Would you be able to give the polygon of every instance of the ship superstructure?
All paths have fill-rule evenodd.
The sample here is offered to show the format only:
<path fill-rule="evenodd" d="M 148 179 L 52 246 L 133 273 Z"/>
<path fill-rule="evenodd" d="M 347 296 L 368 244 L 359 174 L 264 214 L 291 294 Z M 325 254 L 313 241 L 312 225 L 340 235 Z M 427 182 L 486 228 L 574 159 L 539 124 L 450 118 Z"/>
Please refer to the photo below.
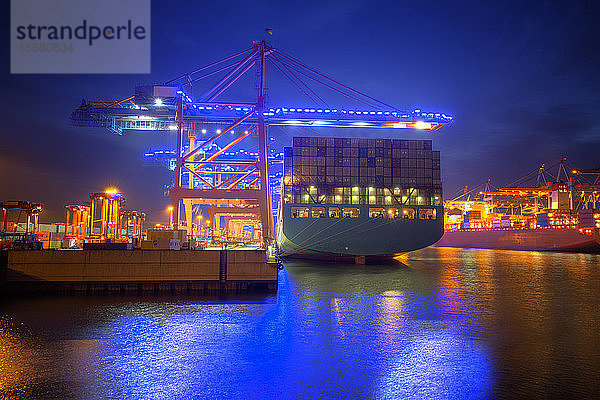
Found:
<path fill-rule="evenodd" d="M 442 187 L 440 177 L 440 152 L 432 149 L 432 140 L 367 139 L 349 138 L 294 137 L 292 147 L 284 148 L 284 175 L 277 227 L 277 240 L 283 255 L 354 256 L 387 257 L 422 248 L 436 242 L 443 234 Z"/>

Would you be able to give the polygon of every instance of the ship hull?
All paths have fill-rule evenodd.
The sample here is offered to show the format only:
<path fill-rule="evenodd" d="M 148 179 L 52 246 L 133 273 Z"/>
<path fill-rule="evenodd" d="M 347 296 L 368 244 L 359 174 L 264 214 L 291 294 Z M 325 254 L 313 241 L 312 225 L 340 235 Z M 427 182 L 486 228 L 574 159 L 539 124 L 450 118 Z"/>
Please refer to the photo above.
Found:
<path fill-rule="evenodd" d="M 304 204 L 284 204 L 279 213 L 277 231 L 277 240 L 281 255 L 308 258 L 333 259 L 341 260 L 358 256 L 364 256 L 372 259 L 391 258 L 400 254 L 426 247 L 433 244 L 443 236 L 443 207 L 425 206 L 430 209 L 434 208 L 438 217 L 434 219 L 372 218 L 368 217 L 369 205 L 352 205 L 360 210 L 360 216 L 356 218 L 291 218 L 291 207 L 308 206 Z M 420 206 L 409 206 L 417 210 L 417 216 Z M 331 205 L 318 204 L 319 207 L 327 207 Z M 339 203 L 331 206 L 340 207 Z"/>
<path fill-rule="evenodd" d="M 580 252 L 593 253 L 600 253 L 600 238 L 597 228 L 591 236 L 583 234 L 576 228 L 550 228 L 548 229 L 508 229 L 488 230 L 454 231 L 445 232 L 440 241 L 436 243 L 436 247 L 457 247 L 538 251 Z"/>

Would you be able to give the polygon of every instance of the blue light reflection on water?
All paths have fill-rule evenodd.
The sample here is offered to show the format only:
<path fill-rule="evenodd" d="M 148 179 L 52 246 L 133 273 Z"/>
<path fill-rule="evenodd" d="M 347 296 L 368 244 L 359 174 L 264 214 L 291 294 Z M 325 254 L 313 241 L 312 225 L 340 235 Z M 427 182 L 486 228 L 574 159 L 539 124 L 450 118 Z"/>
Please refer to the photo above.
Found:
<path fill-rule="evenodd" d="M 403 265 L 387 266 L 319 265 L 289 262 L 281 275 L 278 296 L 250 300 L 210 301 L 187 296 L 56 296 L 25 298 L 0 297 L 0 399 L 195 398 L 597 398 L 600 385 L 600 255 L 429 248 L 402 258 Z"/>
<path fill-rule="evenodd" d="M 462 299 L 455 292 L 425 288 L 421 291 L 385 290 L 379 293 L 366 290 L 332 292 L 309 290 L 284 271 L 280 276 L 280 289 L 277 297 L 261 302 L 241 302 L 235 301 L 190 303 L 180 307 L 180 312 L 149 316 L 142 313 L 116 318 L 104 326 L 102 335 L 107 339 L 100 362 L 104 367 L 102 380 L 110 381 L 125 398 L 183 397 L 214 398 L 399 398 L 485 398 L 491 384 L 491 360 L 484 347 L 461 333 L 461 316 L 455 312 L 447 313 L 449 303 L 454 308 Z M 294 268 L 320 279 L 322 271 L 300 266 Z M 348 284 L 353 285 L 369 276 L 353 271 Z M 346 272 L 337 270 L 338 279 L 347 279 Z M 384 270 L 393 276 L 397 271 Z"/>
<path fill-rule="evenodd" d="M 482 348 L 471 342 L 465 340 L 450 330 L 434 330 L 424 334 L 408 344 L 398 356 L 397 360 L 389 368 L 389 373 L 379 386 L 380 392 L 378 397 L 384 398 L 445 399 L 465 399 L 487 397 L 491 388 L 491 361 L 488 354 Z"/>

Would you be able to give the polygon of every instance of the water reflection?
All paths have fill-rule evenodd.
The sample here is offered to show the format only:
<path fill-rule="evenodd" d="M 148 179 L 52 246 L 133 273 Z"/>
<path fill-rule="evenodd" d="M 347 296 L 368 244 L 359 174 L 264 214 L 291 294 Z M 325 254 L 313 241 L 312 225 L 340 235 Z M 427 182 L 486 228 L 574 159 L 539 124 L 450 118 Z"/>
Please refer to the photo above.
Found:
<path fill-rule="evenodd" d="M 0 398 L 19 398 L 395 398 L 564 397 L 568 394 L 594 394 L 600 387 L 600 358 L 599 349 L 600 302 L 599 257 L 591 255 L 530 253 L 486 250 L 428 249 L 405 256 L 401 264 L 356 266 L 289 262 L 280 275 L 280 288 L 277 297 L 222 301 L 192 298 L 65 297 L 4 300 L 0 309 Z"/>
<path fill-rule="evenodd" d="M 382 380 L 377 398 L 428 399 L 457 399 L 484 398 L 489 395 L 491 384 L 491 361 L 488 353 L 479 346 L 462 338 L 450 329 L 431 328 L 416 335 L 402 350 L 388 368 L 388 372 Z"/>
<path fill-rule="evenodd" d="M 405 301 L 403 293 L 397 290 L 387 290 L 382 293 L 378 301 L 379 317 L 376 324 L 380 338 L 380 342 L 386 344 L 387 348 L 397 342 L 404 326 L 403 322 L 405 321 L 406 317 L 403 313 L 403 304 Z"/>

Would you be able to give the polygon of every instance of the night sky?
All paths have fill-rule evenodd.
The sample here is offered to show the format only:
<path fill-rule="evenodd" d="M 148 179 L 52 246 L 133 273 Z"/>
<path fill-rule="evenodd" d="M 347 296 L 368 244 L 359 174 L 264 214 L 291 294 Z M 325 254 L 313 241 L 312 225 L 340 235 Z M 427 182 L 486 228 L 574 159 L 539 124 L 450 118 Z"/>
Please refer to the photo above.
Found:
<path fill-rule="evenodd" d="M 171 173 L 163 168 L 143 166 L 143 151 L 160 143 L 174 143 L 173 133 L 127 132 L 121 137 L 100 129 L 70 127 L 69 115 L 82 99 L 120 99 L 132 95 L 135 85 L 159 83 L 249 47 L 253 39 L 261 39 L 334 78 L 387 103 L 410 109 L 414 107 L 453 114 L 456 123 L 437 132 L 320 130 L 323 136 L 348 136 L 418 138 L 432 138 L 434 149 L 441 150 L 444 191 L 447 198 L 466 185 L 475 186 L 490 178 L 496 186 L 507 184 L 545 162 L 551 164 L 566 156 L 572 168 L 600 168 L 600 133 L 597 120 L 600 116 L 600 5 L 591 1 L 421 1 L 417 2 L 337 1 L 290 2 L 230 1 L 194 2 L 152 2 L 152 75 L 11 75 L 9 65 L 9 1 L 3 2 L 2 19 L 5 41 L 2 51 L 0 126 L 0 199 L 36 200 L 47 205 L 41 222 L 64 221 L 64 205 L 88 201 L 89 192 L 102 190 L 109 185 L 117 185 L 127 197 L 127 208 L 147 211 L 151 222 L 168 222 L 163 186 L 169 182 Z M 272 72 L 274 80 L 269 83 L 271 105 L 310 105 L 293 86 L 287 85 Z M 271 130 L 280 145 L 289 145 L 290 132 Z M 244 97 L 224 97 L 228 100 L 252 100 L 252 91 Z M 272 28 L 273 36 L 266 37 L 265 28 Z"/>

